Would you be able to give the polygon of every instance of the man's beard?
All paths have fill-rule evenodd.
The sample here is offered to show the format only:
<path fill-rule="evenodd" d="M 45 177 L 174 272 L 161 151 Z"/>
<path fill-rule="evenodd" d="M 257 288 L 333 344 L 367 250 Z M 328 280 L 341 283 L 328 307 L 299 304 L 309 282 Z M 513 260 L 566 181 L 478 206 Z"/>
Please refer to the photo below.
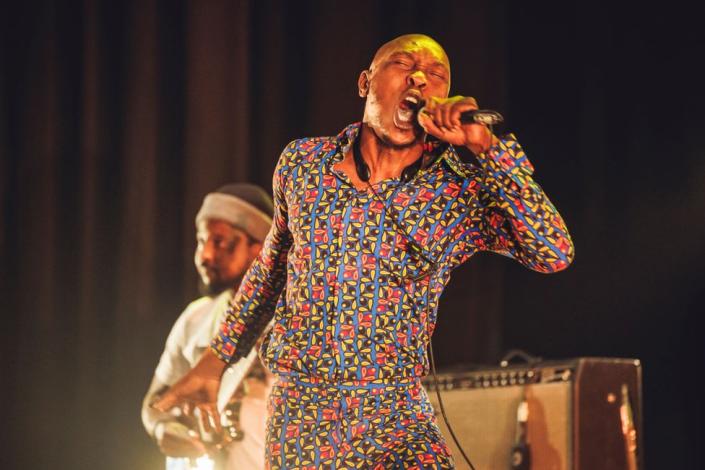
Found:
<path fill-rule="evenodd" d="M 385 133 L 377 134 L 377 132 L 374 132 L 378 139 L 379 144 L 381 147 L 385 147 L 392 150 L 406 150 L 415 146 L 419 144 L 419 140 L 423 140 L 425 133 L 420 127 L 414 131 L 414 139 L 407 142 L 402 143 L 398 143 L 394 142 L 389 134 Z"/>
<path fill-rule="evenodd" d="M 239 276 L 234 279 L 227 281 L 216 281 L 212 282 L 208 285 L 205 284 L 199 276 L 198 287 L 199 292 L 202 296 L 215 297 L 225 291 L 229 289 L 237 289 L 242 281 L 242 276 Z"/>

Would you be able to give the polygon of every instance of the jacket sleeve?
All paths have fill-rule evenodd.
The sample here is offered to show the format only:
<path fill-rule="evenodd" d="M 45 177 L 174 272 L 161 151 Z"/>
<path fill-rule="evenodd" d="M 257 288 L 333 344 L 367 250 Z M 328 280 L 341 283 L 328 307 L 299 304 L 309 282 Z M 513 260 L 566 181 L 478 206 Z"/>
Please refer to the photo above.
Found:
<path fill-rule="evenodd" d="M 556 272 L 566 268 L 572 262 L 574 255 L 574 247 L 564 220 L 541 188 L 532 178 L 533 168 L 515 137 L 510 134 L 502 139 L 488 151 L 477 156 L 481 168 L 478 194 L 483 213 L 479 219 L 481 240 L 480 248 L 512 257 L 528 268 L 540 272 L 547 273 Z"/>
<path fill-rule="evenodd" d="M 292 238 L 288 228 L 287 206 L 285 197 L 286 177 L 289 162 L 296 151 L 296 143 L 293 142 L 286 147 L 279 160 L 273 176 L 273 197 L 274 207 L 273 222 L 260 253 L 248 270 L 232 300 L 225 319 L 211 345 L 216 355 L 226 362 L 232 362 L 247 355 L 272 317 L 279 297 L 285 285 L 288 252 L 292 242 Z"/>

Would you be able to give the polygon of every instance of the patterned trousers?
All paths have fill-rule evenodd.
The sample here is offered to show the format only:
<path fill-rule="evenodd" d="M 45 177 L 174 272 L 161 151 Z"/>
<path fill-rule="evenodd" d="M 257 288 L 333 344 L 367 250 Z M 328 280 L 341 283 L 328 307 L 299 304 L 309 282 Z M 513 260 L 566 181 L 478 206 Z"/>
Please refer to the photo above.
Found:
<path fill-rule="evenodd" d="M 269 418 L 267 426 L 267 461 L 270 469 L 375 469 L 454 469 L 453 460 L 437 425 L 426 393 L 418 379 L 401 383 L 376 383 L 332 384 L 309 379 L 279 378 L 272 391 L 269 401 Z"/>

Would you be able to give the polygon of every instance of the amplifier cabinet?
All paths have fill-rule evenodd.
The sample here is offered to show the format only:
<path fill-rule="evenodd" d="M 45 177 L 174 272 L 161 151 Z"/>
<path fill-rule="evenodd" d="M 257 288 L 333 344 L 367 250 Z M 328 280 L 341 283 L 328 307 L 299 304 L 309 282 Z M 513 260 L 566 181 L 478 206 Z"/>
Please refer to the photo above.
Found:
<path fill-rule="evenodd" d="M 513 366 L 438 373 L 438 386 L 448 419 L 461 445 L 477 470 L 504 470 L 516 468 L 530 468 L 534 470 L 628 470 L 643 469 L 641 374 L 640 361 L 633 359 L 609 358 L 579 358 L 563 361 L 548 361 L 529 366 Z M 441 414 L 433 376 L 427 376 L 423 382 L 435 410 L 438 423 L 453 453 L 458 468 L 466 468 L 463 458 L 452 439 Z M 522 467 L 512 463 L 512 451 L 521 433 L 522 428 L 530 456 L 530 465 Z M 525 412 L 528 406 L 528 413 L 518 420 L 518 412 L 521 404 Z"/>

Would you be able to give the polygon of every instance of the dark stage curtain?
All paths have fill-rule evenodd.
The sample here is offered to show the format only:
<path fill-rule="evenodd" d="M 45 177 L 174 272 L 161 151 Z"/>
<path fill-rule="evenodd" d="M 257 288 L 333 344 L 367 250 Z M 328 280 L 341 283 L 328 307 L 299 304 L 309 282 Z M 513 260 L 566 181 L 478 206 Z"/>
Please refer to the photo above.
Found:
<path fill-rule="evenodd" d="M 0 253 L 1 259 L 3 468 L 155 469 L 164 461 L 143 431 L 139 418 L 140 403 L 174 319 L 196 294 L 193 218 L 205 193 L 229 181 L 252 181 L 270 190 L 271 174 L 283 145 L 297 137 L 332 134 L 361 117 L 363 102 L 357 97 L 356 80 L 378 46 L 401 33 L 427 32 L 445 46 L 453 64 L 453 93 L 476 96 L 483 106 L 502 110 L 536 166 L 536 176 L 566 218 L 577 244 L 577 260 L 568 271 L 551 277 L 533 273 L 499 256 L 480 255 L 456 271 L 443 299 L 434 344 L 440 366 L 494 362 L 509 348 L 521 347 L 551 359 L 591 355 L 633 357 L 644 360 L 647 463 L 654 468 L 697 468 L 702 455 L 695 418 L 703 413 L 697 376 L 704 369 L 703 335 L 695 325 L 705 282 L 705 215 L 702 76 L 697 64 L 703 53 L 702 8 L 655 10 L 583 4 L 557 9 L 525 2 L 317 1 L 104 1 L 28 2 L 4 8 L 0 18 Z"/>

